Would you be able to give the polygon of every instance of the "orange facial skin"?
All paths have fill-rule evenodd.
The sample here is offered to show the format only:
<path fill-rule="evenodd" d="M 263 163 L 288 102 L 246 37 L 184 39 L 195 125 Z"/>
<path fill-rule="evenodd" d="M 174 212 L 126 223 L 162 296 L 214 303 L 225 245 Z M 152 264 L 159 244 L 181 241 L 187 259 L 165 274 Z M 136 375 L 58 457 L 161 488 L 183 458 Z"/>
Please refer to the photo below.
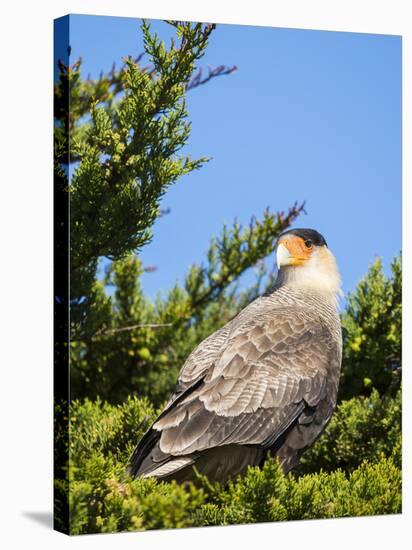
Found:
<path fill-rule="evenodd" d="M 307 261 L 310 257 L 313 251 L 313 245 L 307 246 L 304 239 L 298 236 L 294 235 L 288 235 L 281 239 L 280 243 L 285 246 L 288 250 L 291 256 L 288 264 L 294 266 L 301 265 Z"/>

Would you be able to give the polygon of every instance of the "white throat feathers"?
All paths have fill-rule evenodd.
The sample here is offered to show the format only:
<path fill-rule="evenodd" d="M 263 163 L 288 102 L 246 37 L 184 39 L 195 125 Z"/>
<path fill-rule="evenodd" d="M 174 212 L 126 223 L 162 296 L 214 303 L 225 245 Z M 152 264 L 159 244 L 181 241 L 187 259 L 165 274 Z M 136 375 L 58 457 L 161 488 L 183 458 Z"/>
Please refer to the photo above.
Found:
<path fill-rule="evenodd" d="M 312 289 L 317 291 L 336 300 L 342 295 L 341 284 L 341 278 L 334 255 L 330 251 L 326 246 L 322 246 L 313 251 L 310 258 L 301 265 L 281 265 L 278 272 L 276 283 L 277 288 L 285 286 L 296 288 L 303 288 Z M 282 246 L 278 253 L 282 254 L 283 251 Z M 278 264 L 282 264 L 278 257 Z"/>

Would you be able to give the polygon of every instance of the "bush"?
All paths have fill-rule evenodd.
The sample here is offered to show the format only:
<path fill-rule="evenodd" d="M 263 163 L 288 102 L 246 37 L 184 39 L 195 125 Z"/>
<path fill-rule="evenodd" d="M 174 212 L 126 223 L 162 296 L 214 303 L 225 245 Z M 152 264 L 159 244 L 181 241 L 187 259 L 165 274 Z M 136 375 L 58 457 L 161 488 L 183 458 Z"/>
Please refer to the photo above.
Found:
<path fill-rule="evenodd" d="M 229 484 L 227 490 L 222 490 L 215 495 L 215 502 L 203 505 L 197 512 L 196 521 L 198 525 L 221 525 L 306 519 L 329 518 L 397 513 L 401 512 L 401 473 L 390 458 L 383 457 L 375 464 L 364 462 L 349 475 L 340 470 L 328 474 L 324 472 L 297 477 L 291 475 L 285 476 L 276 460 L 268 460 L 262 469 L 257 467 L 249 468 L 248 473 L 244 478 Z"/>
<path fill-rule="evenodd" d="M 364 460 L 373 461 L 374 457 L 382 455 L 388 457 L 393 455 L 397 465 L 401 467 L 401 389 L 394 398 L 380 397 L 377 391 L 373 390 L 371 396 L 367 398 L 362 396 L 343 402 L 339 405 L 329 424 L 317 443 L 304 454 L 299 465 L 299 473 L 308 473 L 321 470 L 330 471 L 340 468 L 346 471 L 352 471 Z"/>
<path fill-rule="evenodd" d="M 402 275 L 401 256 L 397 256 L 391 264 L 391 276 L 386 277 L 383 271 L 382 260 L 378 259 L 372 264 L 367 274 L 360 282 L 354 292 L 350 294 L 347 306 L 342 315 L 342 324 L 344 332 L 344 340 L 342 366 L 342 373 L 340 382 L 339 395 L 339 400 L 348 399 L 357 395 L 369 395 L 374 388 L 378 390 L 381 395 L 385 393 L 394 395 L 399 387 L 401 382 L 402 344 Z"/>
<path fill-rule="evenodd" d="M 400 433 L 400 391 L 395 398 L 380 398 L 376 391 L 368 398 L 360 397 L 341 404 L 327 430 L 314 447 L 305 454 L 299 471 L 285 476 L 275 458 L 268 460 L 262 468 L 249 468 L 247 475 L 223 486 L 211 483 L 201 475 L 196 485 L 159 482 L 154 479 L 131 480 L 125 473 L 125 467 L 132 449 L 155 417 L 156 411 L 147 399 L 129 398 L 124 404 L 116 406 L 98 400 L 72 403 L 70 419 L 70 533 L 74 534 L 213 525 L 222 525 L 271 521 L 399 513 L 401 508 Z"/>

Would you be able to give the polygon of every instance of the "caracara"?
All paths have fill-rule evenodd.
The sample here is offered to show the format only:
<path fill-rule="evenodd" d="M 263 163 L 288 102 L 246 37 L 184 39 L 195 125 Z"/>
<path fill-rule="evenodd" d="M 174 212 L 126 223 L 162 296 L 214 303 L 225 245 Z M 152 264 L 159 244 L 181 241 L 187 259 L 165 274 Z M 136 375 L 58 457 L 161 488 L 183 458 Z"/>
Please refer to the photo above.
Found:
<path fill-rule="evenodd" d="M 155 477 L 159 479 L 183 481 L 195 479 L 194 467 L 212 480 L 222 482 L 246 472 L 248 466 L 262 465 L 269 455 L 277 455 L 285 473 L 294 467 L 302 454 L 320 435 L 330 419 L 336 404 L 342 353 L 341 328 L 337 305 L 340 288 L 340 278 L 336 262 L 322 235 L 311 229 L 294 229 L 285 232 L 278 238 L 277 253 L 278 275 L 273 291 L 253 301 L 232 320 L 200 343 L 183 365 L 174 391 L 163 411 L 138 444 L 130 459 L 127 472 L 134 477 Z"/>

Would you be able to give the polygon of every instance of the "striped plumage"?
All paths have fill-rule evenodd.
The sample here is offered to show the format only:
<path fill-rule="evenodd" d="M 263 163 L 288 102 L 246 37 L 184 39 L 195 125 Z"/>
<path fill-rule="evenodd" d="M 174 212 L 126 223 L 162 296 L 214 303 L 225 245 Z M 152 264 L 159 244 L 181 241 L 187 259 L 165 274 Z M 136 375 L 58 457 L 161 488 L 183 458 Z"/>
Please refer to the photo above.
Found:
<path fill-rule="evenodd" d="M 305 254 L 293 248 L 305 229 L 296 231 L 280 239 L 302 264 L 281 261 L 277 283 L 272 293 L 256 299 L 225 326 L 204 340 L 191 354 L 183 366 L 174 392 L 162 413 L 137 446 L 131 457 L 128 470 L 132 476 L 154 476 L 161 479 L 189 480 L 194 478 L 193 467 L 213 480 L 224 481 L 233 476 L 244 473 L 248 465 L 261 465 L 269 453 L 278 455 L 286 473 L 296 464 L 302 452 L 316 440 L 329 420 L 336 404 L 341 358 L 341 330 L 336 298 L 339 287 L 339 277 L 333 257 L 324 243 L 314 243 L 307 259 L 302 259 Z M 319 276 L 314 276 L 315 266 Z"/>

